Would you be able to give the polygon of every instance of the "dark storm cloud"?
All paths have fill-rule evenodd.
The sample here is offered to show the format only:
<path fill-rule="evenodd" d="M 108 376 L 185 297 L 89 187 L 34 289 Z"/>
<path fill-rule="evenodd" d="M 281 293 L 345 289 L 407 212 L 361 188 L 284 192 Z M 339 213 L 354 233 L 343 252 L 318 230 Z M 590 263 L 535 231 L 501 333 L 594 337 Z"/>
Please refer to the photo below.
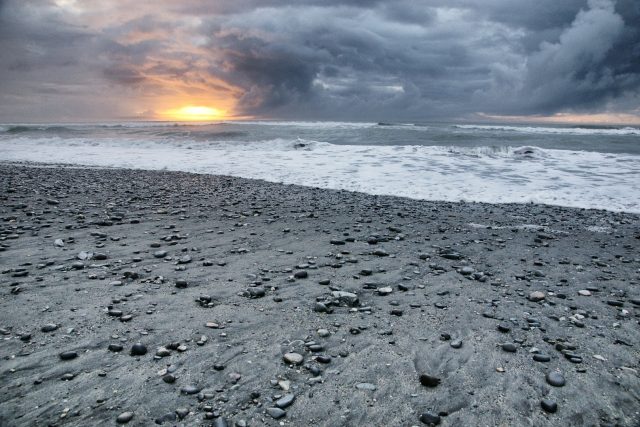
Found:
<path fill-rule="evenodd" d="M 7 102 L 25 106 L 41 85 L 49 93 L 72 93 L 69 102 L 83 105 L 83 86 L 87 98 L 107 89 L 111 95 L 95 113 L 102 114 L 107 110 L 123 111 L 127 95 L 149 100 L 175 86 L 184 94 L 227 94 L 237 99 L 237 113 L 269 117 L 300 118 L 361 119 L 458 117 L 476 113 L 503 115 L 608 112 L 639 113 L 640 63 L 640 4 L 635 0 L 542 0 L 535 2 L 524 0 L 403 0 L 385 1 L 339 0 L 322 1 L 246 0 L 210 2 L 201 0 L 142 2 L 123 0 L 96 3 L 35 0 L 28 2 L 0 0 L 0 46 L 4 57 L 0 67 L 0 87 L 7 90 L 0 97 L 0 117 L 7 112 Z"/>

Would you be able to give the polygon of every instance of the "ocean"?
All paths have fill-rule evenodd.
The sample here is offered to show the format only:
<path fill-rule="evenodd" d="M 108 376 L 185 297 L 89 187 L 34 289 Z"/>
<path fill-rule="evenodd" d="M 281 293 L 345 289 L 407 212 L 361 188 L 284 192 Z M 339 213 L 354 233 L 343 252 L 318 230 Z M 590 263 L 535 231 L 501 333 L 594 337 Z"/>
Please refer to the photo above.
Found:
<path fill-rule="evenodd" d="M 359 191 L 372 194 L 402 196 L 416 199 L 500 203 L 537 203 L 640 213 L 640 127 L 590 126 L 451 124 L 308 122 L 243 121 L 202 124 L 158 122 L 40 125 L 0 124 L 0 161 L 182 171 L 235 176 L 324 188 Z"/>

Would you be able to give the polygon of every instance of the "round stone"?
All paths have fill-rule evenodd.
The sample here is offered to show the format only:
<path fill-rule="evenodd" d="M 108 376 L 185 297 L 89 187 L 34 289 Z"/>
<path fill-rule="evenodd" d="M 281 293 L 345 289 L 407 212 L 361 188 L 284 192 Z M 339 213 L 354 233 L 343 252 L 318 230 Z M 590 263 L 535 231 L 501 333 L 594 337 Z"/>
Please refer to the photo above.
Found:
<path fill-rule="evenodd" d="M 515 344 L 511 343 L 504 343 L 502 346 L 503 351 L 507 352 L 514 353 L 517 351 L 517 348 Z"/>
<path fill-rule="evenodd" d="M 317 332 L 320 337 L 328 337 L 330 334 L 329 330 L 325 329 L 318 329 L 318 331 Z"/>
<path fill-rule="evenodd" d="M 425 412 L 420 415 L 420 421 L 425 424 L 428 425 L 439 425 L 441 420 L 439 415 L 438 417 L 438 415 L 431 412 Z"/>
<path fill-rule="evenodd" d="M 544 354 L 534 354 L 533 356 L 533 360 L 538 362 L 542 362 L 545 363 L 550 361 L 551 359 L 552 358 L 548 355 Z"/>
<path fill-rule="evenodd" d="M 76 351 L 67 351 L 59 354 L 60 359 L 63 360 L 70 360 L 74 359 L 79 356 L 78 355 Z"/>
<path fill-rule="evenodd" d="M 286 363 L 295 365 L 299 365 L 303 363 L 304 358 L 301 354 L 295 353 L 288 353 L 284 354 L 283 359 Z"/>
<path fill-rule="evenodd" d="M 557 371 L 552 371 L 546 375 L 546 380 L 549 385 L 556 387 L 561 387 L 565 385 L 565 379 L 561 372 Z"/>
<path fill-rule="evenodd" d="M 291 405 L 295 400 L 295 395 L 291 394 L 286 394 L 286 395 L 276 401 L 275 404 L 278 408 L 284 409 Z"/>
<path fill-rule="evenodd" d="M 435 387 L 439 385 L 441 381 L 439 378 L 426 374 L 421 374 L 419 378 L 420 382 L 423 386 L 430 387 Z"/>
<path fill-rule="evenodd" d="M 123 350 L 123 346 L 121 344 L 113 343 L 114 344 L 109 344 L 108 349 L 110 351 L 115 352 L 119 352 Z"/>
<path fill-rule="evenodd" d="M 271 408 L 267 408 L 267 412 L 271 417 L 275 419 L 279 419 L 285 417 L 287 413 L 283 410 L 279 408 L 275 407 Z"/>
<path fill-rule="evenodd" d="M 198 387 L 194 385 L 187 385 L 183 387 L 182 386 L 181 391 L 183 394 L 192 395 L 199 393 L 201 389 Z"/>
<path fill-rule="evenodd" d="M 41 330 L 42 332 L 46 333 L 54 331 L 58 329 L 58 325 L 54 324 L 47 324 L 43 326 L 42 325 Z"/>
<path fill-rule="evenodd" d="M 118 424 L 123 424 L 127 423 L 133 419 L 134 415 L 134 413 L 132 412 L 124 412 L 118 416 L 116 420 Z"/>
<path fill-rule="evenodd" d="M 511 331 L 511 327 L 508 324 L 502 323 L 497 326 L 497 330 L 503 333 L 507 333 Z"/>
<path fill-rule="evenodd" d="M 451 341 L 450 346 L 455 349 L 458 349 L 462 347 L 462 341 L 458 339 L 457 340 Z"/>
<path fill-rule="evenodd" d="M 542 408 L 545 412 L 551 413 L 555 413 L 557 411 L 558 407 L 557 403 L 555 401 L 548 399 L 542 399 L 540 403 Z"/>
<path fill-rule="evenodd" d="M 390 287 L 380 287 L 382 288 L 378 288 L 377 291 L 380 296 L 384 296 L 388 295 L 392 293 L 392 288 Z"/>
<path fill-rule="evenodd" d="M 528 299 L 531 301 L 536 302 L 544 300 L 546 296 L 544 292 L 538 291 L 534 291 L 530 293 Z"/>
<path fill-rule="evenodd" d="M 579 295 L 584 296 L 590 296 L 593 294 L 588 290 L 579 290 L 578 293 Z"/>
<path fill-rule="evenodd" d="M 133 356 L 139 356 L 144 355 L 147 353 L 147 349 L 145 345 L 141 343 L 135 343 L 132 347 L 129 353 Z"/>
<path fill-rule="evenodd" d="M 294 274 L 294 278 L 299 279 L 303 279 L 308 277 L 308 272 L 303 270 L 299 271 L 296 271 Z"/>

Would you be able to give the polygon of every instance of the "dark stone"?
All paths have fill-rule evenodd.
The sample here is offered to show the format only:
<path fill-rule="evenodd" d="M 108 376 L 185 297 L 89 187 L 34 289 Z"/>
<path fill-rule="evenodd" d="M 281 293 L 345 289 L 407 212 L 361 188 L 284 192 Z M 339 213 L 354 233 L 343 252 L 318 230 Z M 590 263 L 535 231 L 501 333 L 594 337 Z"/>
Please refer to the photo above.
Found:
<path fill-rule="evenodd" d="M 182 386 L 181 391 L 182 393 L 188 395 L 193 395 L 198 393 L 202 390 L 200 388 L 194 385 L 187 385 L 183 387 Z"/>
<path fill-rule="evenodd" d="M 439 378 L 426 374 L 421 374 L 419 378 L 420 382 L 423 386 L 430 387 L 435 387 L 439 385 L 441 381 Z"/>
<path fill-rule="evenodd" d="M 147 350 L 146 346 L 141 343 L 135 343 L 132 347 L 130 351 L 130 355 L 135 356 L 139 356 L 147 354 Z"/>
<path fill-rule="evenodd" d="M 542 408 L 545 412 L 551 413 L 555 413 L 557 411 L 558 407 L 557 403 L 555 401 L 548 399 L 542 399 L 540 403 Z"/>
<path fill-rule="evenodd" d="M 295 395 L 291 394 L 286 394 L 286 395 L 276 401 L 275 404 L 278 408 L 283 409 L 284 409 L 291 405 L 295 400 Z"/>
<path fill-rule="evenodd" d="M 430 425 L 439 425 L 441 420 L 440 416 L 436 414 L 429 412 L 425 412 L 420 415 L 420 421 L 425 424 Z"/>
<path fill-rule="evenodd" d="M 78 355 L 76 351 L 67 351 L 59 354 L 60 359 L 63 360 L 70 360 L 74 359 L 79 356 Z"/>
<path fill-rule="evenodd" d="M 561 387 L 565 385 L 565 379 L 561 372 L 555 371 L 551 371 L 553 372 L 549 372 L 546 376 L 546 380 L 548 384 L 553 386 L 556 387 Z"/>
<path fill-rule="evenodd" d="M 545 363 L 550 361 L 551 359 L 552 358 L 548 355 L 544 354 L 534 354 L 533 356 L 533 360 L 538 362 L 542 362 Z"/>
<path fill-rule="evenodd" d="M 511 343 L 505 343 L 502 345 L 502 349 L 506 352 L 508 352 L 515 353 L 517 350 L 517 348 L 515 344 Z"/>
<path fill-rule="evenodd" d="M 268 415 L 275 419 L 280 419 L 286 416 L 286 412 L 285 411 L 281 409 L 276 407 L 271 407 L 273 408 L 267 408 L 267 411 L 266 409 Z"/>

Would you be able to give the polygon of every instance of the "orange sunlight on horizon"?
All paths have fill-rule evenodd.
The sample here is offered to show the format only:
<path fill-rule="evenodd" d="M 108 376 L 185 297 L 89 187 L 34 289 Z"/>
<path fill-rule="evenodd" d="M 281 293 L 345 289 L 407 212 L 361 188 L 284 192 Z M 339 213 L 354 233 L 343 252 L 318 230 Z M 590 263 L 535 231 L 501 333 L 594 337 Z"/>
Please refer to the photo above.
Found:
<path fill-rule="evenodd" d="M 226 118 L 226 112 L 227 111 L 211 107 L 203 106 L 196 106 L 191 105 L 168 110 L 160 114 L 164 118 L 180 121 L 205 121 L 220 120 Z"/>

